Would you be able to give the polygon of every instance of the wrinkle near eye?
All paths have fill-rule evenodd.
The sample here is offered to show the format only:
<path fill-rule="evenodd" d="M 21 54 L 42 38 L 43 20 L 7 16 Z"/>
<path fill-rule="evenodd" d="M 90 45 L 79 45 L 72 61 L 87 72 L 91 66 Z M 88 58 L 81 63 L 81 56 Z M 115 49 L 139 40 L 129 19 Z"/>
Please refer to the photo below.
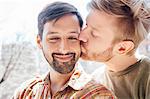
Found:
<path fill-rule="evenodd" d="M 79 34 L 77 35 L 73 35 L 68 37 L 69 40 L 72 41 L 78 41 L 79 39 Z"/>
<path fill-rule="evenodd" d="M 61 40 L 61 38 L 56 36 L 49 36 L 48 38 L 47 36 L 47 41 L 51 43 L 55 43 L 60 40 Z"/>

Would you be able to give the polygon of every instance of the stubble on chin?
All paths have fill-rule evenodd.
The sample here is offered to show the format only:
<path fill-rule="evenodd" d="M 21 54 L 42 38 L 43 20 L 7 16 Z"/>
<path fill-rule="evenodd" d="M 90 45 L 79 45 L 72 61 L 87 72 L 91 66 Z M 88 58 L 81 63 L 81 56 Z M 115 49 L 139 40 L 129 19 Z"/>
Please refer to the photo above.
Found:
<path fill-rule="evenodd" d="M 81 51 L 81 55 L 80 58 L 84 60 L 90 60 L 90 56 L 89 58 L 88 55 L 82 52 Z"/>
<path fill-rule="evenodd" d="M 113 47 L 110 47 L 98 55 L 99 57 L 98 61 L 99 60 L 101 62 L 106 62 L 110 60 L 113 56 L 113 52 L 111 51 L 113 51 Z"/>
<path fill-rule="evenodd" d="M 60 62 L 56 60 L 55 59 L 53 56 L 53 62 L 51 63 L 50 64 L 53 69 L 58 72 L 62 74 L 67 74 L 73 71 L 76 63 L 75 57 L 75 53 L 73 57 L 69 62 Z"/>
<path fill-rule="evenodd" d="M 81 54 L 81 58 L 84 60 L 94 61 L 103 62 L 109 61 L 113 56 L 112 52 L 113 48 L 114 47 L 109 47 L 109 48 L 105 50 L 102 52 L 97 52 L 93 53 L 95 52 L 90 53 L 90 51 L 88 51 L 85 53 L 82 52 Z"/>

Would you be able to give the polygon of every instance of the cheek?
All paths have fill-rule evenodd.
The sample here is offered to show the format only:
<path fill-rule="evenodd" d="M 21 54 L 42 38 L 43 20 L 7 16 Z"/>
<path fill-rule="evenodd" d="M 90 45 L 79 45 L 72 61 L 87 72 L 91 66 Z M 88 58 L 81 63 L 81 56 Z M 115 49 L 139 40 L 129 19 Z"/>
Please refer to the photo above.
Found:
<path fill-rule="evenodd" d="M 52 58 L 52 53 L 56 52 L 58 48 L 54 45 L 48 44 L 47 45 L 43 47 L 44 53 L 50 58 Z"/>
<path fill-rule="evenodd" d="M 53 60 L 52 53 L 53 53 L 51 49 L 45 48 L 41 49 L 43 50 L 43 54 L 45 58 L 48 62 L 52 62 Z"/>
<path fill-rule="evenodd" d="M 101 45 L 101 41 L 99 40 L 92 39 L 88 41 L 90 42 L 86 43 L 89 45 L 87 45 L 87 49 L 92 50 L 90 51 L 94 50 L 92 51 L 99 49 L 99 48 Z"/>
<path fill-rule="evenodd" d="M 50 53 L 51 52 L 58 51 L 60 44 L 61 43 L 47 43 L 46 48 L 47 46 L 47 51 L 48 49 Z"/>
<path fill-rule="evenodd" d="M 80 54 L 81 52 L 81 46 L 79 42 L 78 43 L 72 44 L 70 44 L 70 51 L 74 51 L 76 54 Z"/>
<path fill-rule="evenodd" d="M 90 44 L 93 49 L 98 49 L 103 50 L 109 48 L 111 45 L 112 47 L 112 38 L 108 39 L 110 38 L 103 37 L 105 38 L 95 39 L 91 40 L 94 42 L 90 42 Z"/>

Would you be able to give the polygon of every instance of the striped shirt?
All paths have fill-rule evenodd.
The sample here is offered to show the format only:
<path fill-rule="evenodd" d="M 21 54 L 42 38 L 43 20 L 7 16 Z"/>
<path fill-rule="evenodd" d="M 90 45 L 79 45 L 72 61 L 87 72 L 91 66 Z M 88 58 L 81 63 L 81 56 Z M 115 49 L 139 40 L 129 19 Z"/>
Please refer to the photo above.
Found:
<path fill-rule="evenodd" d="M 20 87 L 16 90 L 14 95 L 13 98 L 14 99 L 114 99 L 114 97 L 112 93 L 102 85 L 97 83 L 91 79 L 91 77 L 82 70 L 75 70 L 75 71 L 72 75 L 69 80 L 55 95 L 51 96 L 50 83 L 50 75 L 49 71 L 45 76 L 39 76 L 26 82 Z"/>

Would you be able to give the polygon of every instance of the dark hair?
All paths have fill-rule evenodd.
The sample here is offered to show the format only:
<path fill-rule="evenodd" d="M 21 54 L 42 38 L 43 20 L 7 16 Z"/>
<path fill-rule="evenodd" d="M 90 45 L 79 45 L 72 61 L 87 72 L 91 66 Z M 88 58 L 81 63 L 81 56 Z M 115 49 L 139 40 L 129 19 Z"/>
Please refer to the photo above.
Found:
<path fill-rule="evenodd" d="M 44 25 L 46 22 L 54 20 L 54 19 L 57 20 L 63 16 L 67 14 L 71 14 L 70 13 L 77 16 L 77 19 L 78 17 L 80 27 L 82 27 L 83 23 L 82 17 L 81 16 L 77 9 L 78 8 L 76 8 L 72 5 L 68 3 L 62 2 L 56 2 L 52 3 L 47 6 L 39 13 L 38 20 L 38 35 L 39 33 L 41 40 L 42 38 Z"/>

